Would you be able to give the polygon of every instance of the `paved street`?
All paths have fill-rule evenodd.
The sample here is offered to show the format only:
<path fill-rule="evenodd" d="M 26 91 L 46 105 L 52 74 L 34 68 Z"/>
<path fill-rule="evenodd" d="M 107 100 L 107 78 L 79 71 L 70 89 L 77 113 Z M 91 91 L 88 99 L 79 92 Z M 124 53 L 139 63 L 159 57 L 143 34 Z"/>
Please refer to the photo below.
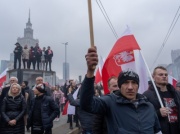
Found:
<path fill-rule="evenodd" d="M 69 129 L 69 124 L 67 122 L 67 116 L 65 115 L 62 116 L 62 114 L 59 121 L 54 121 L 54 123 L 53 121 L 54 125 L 52 130 L 53 134 L 79 134 L 77 132 L 78 128 L 75 128 L 72 130 Z M 30 134 L 30 132 L 26 132 L 25 134 Z"/>

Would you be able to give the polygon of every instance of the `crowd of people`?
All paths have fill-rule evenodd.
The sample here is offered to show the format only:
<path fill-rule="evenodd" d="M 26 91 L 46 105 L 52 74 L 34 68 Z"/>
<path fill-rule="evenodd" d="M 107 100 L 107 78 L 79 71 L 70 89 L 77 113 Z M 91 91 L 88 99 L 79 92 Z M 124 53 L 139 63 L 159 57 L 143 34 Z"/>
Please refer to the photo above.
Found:
<path fill-rule="evenodd" d="M 147 134 L 180 134 L 180 83 L 177 83 L 175 87 L 168 83 L 168 73 L 165 67 L 159 66 L 155 68 L 152 75 L 154 83 L 157 89 L 157 93 L 152 81 L 149 84 L 148 89 L 145 89 L 143 94 L 138 93 L 139 85 L 140 82 L 139 75 L 135 72 L 131 70 L 124 70 L 119 73 L 118 77 L 112 76 L 108 81 L 109 94 L 103 95 L 103 86 L 98 86 L 95 82 L 95 67 L 98 63 L 98 57 L 96 47 L 90 47 L 86 55 L 87 72 L 82 83 L 77 83 L 73 80 L 66 81 L 63 87 L 55 86 L 49 86 L 48 83 L 44 82 L 42 77 L 36 77 L 36 83 L 31 90 L 28 86 L 28 81 L 23 81 L 21 85 L 18 84 L 18 79 L 15 77 L 11 77 L 8 85 L 2 89 L 0 100 L 1 119 L 0 124 L 0 132 L 3 134 L 15 133 L 20 134 L 24 134 L 25 130 L 30 131 L 31 129 L 31 134 L 52 134 L 53 121 L 59 121 L 62 111 L 62 114 L 66 113 L 68 118 L 67 123 L 69 123 L 69 129 L 76 127 L 80 129 L 82 134 L 140 134 L 138 133 Z M 158 94 L 163 104 L 163 108 L 161 105 L 158 98 Z M 66 105 L 67 105 L 69 109 L 65 113 Z"/>
<path fill-rule="evenodd" d="M 40 70 L 44 70 L 48 71 L 48 65 L 49 67 L 49 71 L 51 71 L 51 66 L 53 54 L 53 52 L 50 47 L 49 45 L 47 48 L 47 50 L 44 46 L 42 50 L 37 42 L 35 47 L 31 46 L 29 49 L 27 44 L 26 46 L 25 44 L 24 49 L 18 42 L 15 44 L 16 46 L 14 50 L 14 69 L 16 69 L 17 67 L 17 63 L 18 61 L 18 69 L 21 69 L 21 60 L 23 63 L 23 68 L 26 69 L 31 69 L 31 68 L 35 70 L 35 69 Z M 32 68 L 31 66 L 32 64 Z"/>
<path fill-rule="evenodd" d="M 52 134 L 53 121 L 59 121 L 61 110 L 62 109 L 65 102 L 64 94 L 61 87 L 57 85 L 55 86 L 51 86 L 46 82 L 44 82 L 42 77 L 37 77 L 36 80 L 35 84 L 31 89 L 28 85 L 28 81 L 24 81 L 20 84 L 18 84 L 18 79 L 15 77 L 11 77 L 8 84 L 2 89 L 0 96 L 0 133 L 3 134 L 24 134 L 26 129 L 27 133 L 31 131 L 31 134 Z"/>

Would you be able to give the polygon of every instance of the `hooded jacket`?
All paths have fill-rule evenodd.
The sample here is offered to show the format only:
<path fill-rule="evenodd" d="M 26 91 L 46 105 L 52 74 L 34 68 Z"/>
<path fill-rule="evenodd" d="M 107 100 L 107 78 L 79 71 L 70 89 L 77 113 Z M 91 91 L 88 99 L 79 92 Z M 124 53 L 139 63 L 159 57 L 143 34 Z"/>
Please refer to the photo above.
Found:
<path fill-rule="evenodd" d="M 141 133 L 146 134 L 151 134 L 156 133 L 160 131 L 160 126 L 157 115 L 153 106 L 150 102 L 147 101 L 146 97 L 140 94 L 137 94 L 137 100 L 133 103 L 124 97 L 122 95 L 119 90 L 111 94 L 98 98 L 93 98 L 94 90 L 93 86 L 94 82 L 94 76 L 93 78 L 89 78 L 85 77 L 85 78 L 82 85 L 81 98 L 80 100 L 81 108 L 89 112 L 95 113 L 98 114 L 104 114 L 106 119 L 108 131 L 109 134 L 137 134 Z"/>

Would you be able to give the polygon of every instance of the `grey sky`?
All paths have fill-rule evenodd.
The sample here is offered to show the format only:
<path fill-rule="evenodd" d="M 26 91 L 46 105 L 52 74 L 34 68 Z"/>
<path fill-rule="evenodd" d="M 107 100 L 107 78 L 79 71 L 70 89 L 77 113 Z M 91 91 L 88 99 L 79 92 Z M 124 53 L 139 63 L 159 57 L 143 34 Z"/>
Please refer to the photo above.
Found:
<path fill-rule="evenodd" d="M 89 34 L 88 13 L 87 6 L 87 0 L 0 0 L 0 43 L 1 47 L 0 54 L 0 59 L 9 59 L 9 53 L 13 51 L 18 37 L 23 37 L 25 25 L 28 20 L 28 16 L 29 8 L 31 11 L 31 21 L 34 32 L 34 38 L 39 40 L 40 47 L 47 47 L 49 44 L 54 52 L 52 69 L 56 71 L 58 76 L 62 79 L 62 64 L 65 58 L 65 46 L 61 43 L 68 42 L 67 51 L 67 60 L 70 64 L 70 77 L 77 80 L 79 75 L 85 76 L 86 71 L 86 67 L 84 55 L 86 54 L 87 49 L 90 45 Z M 126 24 L 130 27 L 135 37 L 141 48 L 148 65 L 151 67 L 166 35 L 175 14 L 180 4 L 179 0 L 107 0 L 101 0 L 112 23 L 119 37 L 126 28 Z M 103 57 L 106 57 L 110 51 L 116 40 L 98 6 L 95 0 L 92 0 L 95 43 L 98 49 L 98 53 Z M 164 49 L 157 62 L 157 64 L 163 63 L 167 64 L 171 63 L 171 57 L 170 53 L 172 49 L 180 49 L 180 21 L 178 21 Z"/>

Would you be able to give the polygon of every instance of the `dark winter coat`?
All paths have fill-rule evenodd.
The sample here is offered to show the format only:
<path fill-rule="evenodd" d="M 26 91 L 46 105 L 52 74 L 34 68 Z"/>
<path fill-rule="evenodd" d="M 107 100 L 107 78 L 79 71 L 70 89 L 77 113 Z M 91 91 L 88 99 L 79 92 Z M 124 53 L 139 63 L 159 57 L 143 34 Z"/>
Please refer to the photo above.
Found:
<path fill-rule="evenodd" d="M 31 59 L 29 60 L 36 59 L 36 55 L 34 47 L 33 49 L 32 47 L 29 51 L 29 59 Z"/>
<path fill-rule="evenodd" d="M 58 116 L 60 112 L 58 107 L 56 103 L 55 102 L 52 97 L 44 95 L 42 100 L 41 107 L 41 112 L 43 127 L 44 130 L 48 130 L 52 128 L 53 126 L 53 121 L 57 116 L 57 114 Z M 32 121 L 33 117 L 32 117 L 33 115 L 32 114 L 34 109 L 36 108 L 34 107 L 35 101 L 35 97 L 32 101 L 30 108 L 28 119 L 28 128 L 29 126 L 32 127 L 33 125 Z"/>
<path fill-rule="evenodd" d="M 103 115 L 97 114 L 99 115 L 95 114 L 93 125 L 93 134 L 108 134 L 107 128 L 107 124 L 105 118 L 106 117 L 102 114 Z"/>
<path fill-rule="evenodd" d="M 93 131 L 93 134 L 107 134 L 107 128 L 106 123 L 104 117 L 104 115 L 93 114 L 85 111 L 80 108 L 80 100 L 79 98 L 75 100 L 74 99 L 72 94 L 68 94 L 68 96 L 67 96 L 70 103 L 70 105 L 75 106 L 77 111 L 79 120 L 80 120 L 81 126 L 83 130 L 89 130 Z"/>
<path fill-rule="evenodd" d="M 45 52 L 46 58 L 47 60 L 51 60 L 53 56 L 53 51 L 51 50 L 50 49 L 51 53 L 52 54 L 49 54 L 49 50 L 46 50 Z"/>
<path fill-rule="evenodd" d="M 76 99 L 75 101 L 72 94 L 68 94 L 68 96 L 67 96 L 70 103 L 70 105 L 75 106 L 76 106 L 78 117 L 81 124 L 82 129 L 85 130 L 91 130 L 92 132 L 93 127 L 93 123 L 95 115 L 91 113 L 89 113 L 85 111 L 80 108 L 80 99 Z"/>
<path fill-rule="evenodd" d="M 21 56 L 22 54 L 23 49 L 21 45 L 17 46 L 16 46 L 14 50 L 14 55 L 17 56 Z"/>
<path fill-rule="evenodd" d="M 91 78 L 88 78 L 86 76 L 82 84 L 81 95 L 80 100 L 81 108 L 90 112 L 100 114 L 104 114 L 106 119 L 108 131 L 109 134 L 137 134 L 141 133 L 146 134 L 152 134 L 156 133 L 160 131 L 160 126 L 157 115 L 153 106 L 143 95 L 139 94 L 137 94 L 137 99 L 134 103 L 123 97 L 120 91 L 115 91 L 117 92 L 98 98 L 93 98 L 94 91 L 94 87 L 93 86 L 95 77 Z"/>
<path fill-rule="evenodd" d="M 168 118 L 166 117 L 162 117 L 160 111 L 161 106 L 160 105 L 159 101 L 154 88 L 152 84 L 151 84 L 148 90 L 143 93 L 154 106 L 159 119 L 160 125 L 161 125 L 162 133 L 165 132 L 163 133 L 167 133 L 168 131 Z M 174 98 L 174 100 L 176 104 L 178 111 L 179 127 L 180 129 L 180 92 L 174 89 L 174 87 L 170 84 L 168 84 L 167 87 L 168 91 L 170 91 Z M 158 92 L 160 91 L 160 90 L 157 86 Z M 164 101 L 162 101 L 164 105 L 165 107 Z M 161 100 L 163 100 L 162 97 Z"/>
<path fill-rule="evenodd" d="M 6 97 L 10 88 L 10 86 L 6 86 L 8 87 L 4 87 L 2 90 L 2 92 L 0 96 L 0 110 L 1 108 L 1 107 L 4 97 Z"/>
<path fill-rule="evenodd" d="M 13 98 L 13 97 L 8 95 L 8 96 L 3 99 L 2 107 L 1 108 L 1 121 L 0 134 L 23 134 L 25 133 L 24 124 L 24 116 L 26 109 L 26 104 L 25 99 L 21 94 L 17 96 Z M 7 123 L 11 120 L 12 120 L 14 119 L 16 120 L 16 124 L 15 126 L 11 126 Z"/>
<path fill-rule="evenodd" d="M 40 59 L 41 61 L 42 51 L 40 47 L 36 47 L 34 48 L 36 57 L 39 61 Z"/>
<path fill-rule="evenodd" d="M 27 112 L 28 112 L 30 108 L 30 104 L 33 96 L 34 99 L 34 93 L 31 89 L 30 90 L 28 86 L 25 87 L 21 89 L 23 90 L 21 92 L 24 97 L 25 97 L 25 93 L 28 93 L 27 103 L 26 101 L 27 105 Z"/>

